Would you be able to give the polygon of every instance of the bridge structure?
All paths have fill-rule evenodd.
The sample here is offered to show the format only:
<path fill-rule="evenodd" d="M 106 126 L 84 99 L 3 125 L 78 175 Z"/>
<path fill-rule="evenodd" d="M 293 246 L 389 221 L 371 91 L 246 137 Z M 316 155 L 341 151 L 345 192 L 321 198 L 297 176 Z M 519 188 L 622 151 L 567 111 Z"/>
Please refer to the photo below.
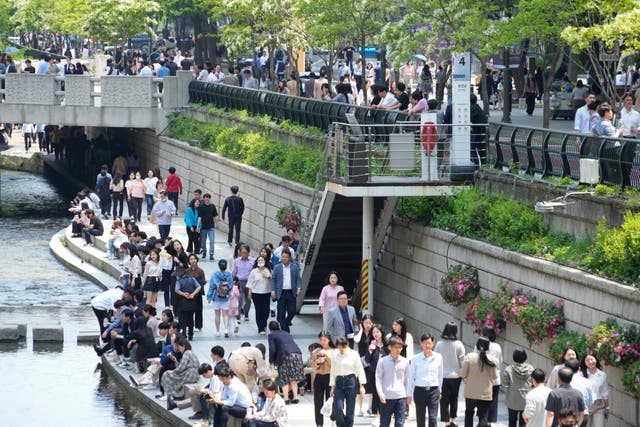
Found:
<path fill-rule="evenodd" d="M 40 123 L 67 126 L 145 128 L 155 129 L 158 133 L 166 127 L 166 116 L 178 110 L 189 102 L 189 84 L 192 79 L 192 73 L 188 71 L 178 71 L 176 76 L 160 78 L 137 76 L 106 76 L 96 77 L 89 75 L 48 75 L 13 73 L 0 75 L 0 123 Z"/>

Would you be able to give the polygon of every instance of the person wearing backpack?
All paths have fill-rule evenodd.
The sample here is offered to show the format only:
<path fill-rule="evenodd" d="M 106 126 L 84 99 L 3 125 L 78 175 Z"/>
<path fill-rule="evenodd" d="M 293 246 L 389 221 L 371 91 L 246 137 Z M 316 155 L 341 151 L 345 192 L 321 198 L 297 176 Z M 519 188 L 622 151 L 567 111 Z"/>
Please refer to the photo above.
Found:
<path fill-rule="evenodd" d="M 219 271 L 215 271 L 211 277 L 209 289 L 207 296 L 207 301 L 214 306 L 215 318 L 216 336 L 220 337 L 220 318 L 222 313 L 224 325 L 224 332 L 225 338 L 229 338 L 229 311 L 231 292 L 233 285 L 233 278 L 231 274 L 227 269 L 227 261 L 221 258 L 218 263 Z"/>

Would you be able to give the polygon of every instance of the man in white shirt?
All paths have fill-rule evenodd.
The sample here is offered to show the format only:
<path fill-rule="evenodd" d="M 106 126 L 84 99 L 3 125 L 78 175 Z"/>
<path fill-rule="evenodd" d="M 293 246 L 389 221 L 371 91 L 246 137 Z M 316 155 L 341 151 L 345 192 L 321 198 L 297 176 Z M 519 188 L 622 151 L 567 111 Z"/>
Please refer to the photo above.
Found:
<path fill-rule="evenodd" d="M 23 123 L 21 128 L 24 140 L 25 147 L 25 151 L 28 152 L 32 144 L 33 138 L 35 131 L 34 125 L 31 123 Z"/>
<path fill-rule="evenodd" d="M 622 122 L 623 126 L 623 132 L 622 134 L 624 138 L 636 138 L 638 131 L 640 128 L 640 113 L 633 108 L 634 100 L 632 95 L 626 95 L 624 102 L 624 106 L 620 112 L 620 118 Z"/>
<path fill-rule="evenodd" d="M 409 405 L 414 399 L 416 407 L 416 423 L 417 427 L 425 427 L 425 414 L 428 408 L 429 427 L 436 427 L 439 402 L 442 393 L 443 375 L 444 368 L 442 356 L 438 353 L 434 352 L 435 339 L 431 334 L 425 333 L 420 337 L 420 344 L 423 351 L 412 358 L 409 380 L 408 398 L 407 398 Z"/>
<path fill-rule="evenodd" d="M 118 287 L 104 291 L 91 299 L 90 304 L 98 321 L 101 334 L 105 331 L 104 319 L 109 319 L 109 310 L 114 310 L 114 303 L 118 300 L 122 299 L 124 291 L 119 285 Z"/>
<path fill-rule="evenodd" d="M 138 75 L 141 76 L 153 76 L 153 72 L 147 61 L 146 60 L 142 62 L 143 66 Z"/>
<path fill-rule="evenodd" d="M 225 74 L 223 73 L 220 65 L 216 65 L 214 71 L 210 73 L 209 74 L 207 80 L 210 83 L 215 83 L 221 81 L 223 77 L 224 78 Z"/>
<path fill-rule="evenodd" d="M 577 109 L 575 114 L 574 127 L 574 131 L 579 134 L 588 135 L 590 130 L 590 117 L 588 111 L 588 105 L 596 100 L 595 94 L 588 92 L 585 101 L 585 105 Z"/>
<path fill-rule="evenodd" d="M 247 69 L 243 71 L 242 86 L 244 88 L 257 89 L 257 84 L 256 80 L 252 75 L 250 70 Z"/>
<path fill-rule="evenodd" d="M 522 416 L 528 427 L 545 427 L 546 413 L 545 406 L 551 389 L 545 386 L 545 381 L 546 379 L 544 371 L 540 369 L 536 369 L 531 373 L 531 378 L 534 388 L 527 393 L 525 400 L 525 407 Z"/>
<path fill-rule="evenodd" d="M 379 89 L 379 95 L 381 99 L 380 103 L 378 105 L 374 105 L 370 108 L 377 109 L 392 109 L 397 102 L 397 100 L 393 94 L 389 92 L 388 88 L 385 86 Z"/>
<path fill-rule="evenodd" d="M 226 427 L 228 422 L 229 416 L 242 420 L 246 417 L 248 408 L 252 407 L 252 396 L 250 390 L 235 376 L 227 364 L 217 364 L 214 370 L 215 374 L 223 384 L 222 392 L 220 397 L 214 397 L 211 399 L 216 406 L 214 413 L 214 425 L 218 427 Z"/>
<path fill-rule="evenodd" d="M 206 82 L 208 81 L 208 76 L 209 74 L 206 68 L 201 65 L 195 65 L 194 68 L 194 72 L 197 81 L 201 81 Z"/>
<path fill-rule="evenodd" d="M 283 250 L 286 249 L 290 250 L 291 255 L 291 259 L 295 262 L 296 258 L 295 257 L 295 253 L 294 248 L 290 247 L 291 239 L 288 235 L 284 235 L 283 237 L 282 235 L 282 241 L 281 245 L 277 248 L 275 250 L 273 254 L 273 256 L 280 258 Z"/>
<path fill-rule="evenodd" d="M 584 418 L 583 425 L 587 425 L 589 413 L 589 408 L 593 403 L 593 390 L 591 382 L 588 378 L 584 377 L 581 372 L 579 372 L 581 366 L 579 360 L 574 358 L 566 361 L 564 366 L 570 368 L 573 372 L 573 376 L 569 386 L 579 391 L 582 395 L 585 408 L 584 411 Z"/>
<path fill-rule="evenodd" d="M 213 363 L 213 367 L 207 363 L 202 363 L 199 368 L 199 373 L 204 379 L 209 380 L 205 388 L 196 385 L 190 389 L 189 398 L 181 402 L 176 402 L 178 408 L 183 409 L 191 405 L 195 413 L 188 418 L 191 420 L 201 420 L 203 425 L 207 425 L 209 417 L 211 406 L 208 401 L 213 398 L 220 398 L 224 386 L 220 379 L 214 373 L 214 368 L 220 363 L 226 363 L 224 360 L 224 350 L 221 346 L 217 345 L 211 348 L 211 356 Z"/>

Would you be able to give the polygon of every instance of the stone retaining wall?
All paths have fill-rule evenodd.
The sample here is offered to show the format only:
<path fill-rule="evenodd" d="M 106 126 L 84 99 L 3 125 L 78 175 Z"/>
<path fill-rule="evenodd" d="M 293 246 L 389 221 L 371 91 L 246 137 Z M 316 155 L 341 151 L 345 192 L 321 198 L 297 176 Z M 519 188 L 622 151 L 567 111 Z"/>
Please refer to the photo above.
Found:
<path fill-rule="evenodd" d="M 443 327 L 448 321 L 455 320 L 462 324 L 461 330 L 463 343 L 471 348 L 477 339 L 471 327 L 463 322 L 464 310 L 445 304 L 438 292 L 440 279 L 450 265 L 466 263 L 478 268 L 480 285 L 484 292 L 497 292 L 500 280 L 508 281 L 511 285 L 530 290 L 539 298 L 553 300 L 564 299 L 568 329 L 586 332 L 608 317 L 614 317 L 621 321 L 640 323 L 640 291 L 575 269 L 563 267 L 554 263 L 505 250 L 486 243 L 457 236 L 452 233 L 394 219 L 375 277 L 375 316 L 384 324 L 389 325 L 395 316 L 404 316 L 415 336 L 427 331 L 438 337 Z M 622 390 L 620 369 L 606 367 L 609 376 L 611 408 L 610 425 L 623 426 L 635 425 L 637 408 L 633 399 Z M 529 346 L 519 326 L 509 325 L 506 332 L 499 340 L 502 345 L 505 363 L 509 363 L 514 348 L 526 348 L 529 355 L 529 362 L 549 372 L 553 362 L 548 357 L 548 343 Z"/>
<path fill-rule="evenodd" d="M 230 194 L 229 186 L 238 185 L 240 189 L 239 195 L 243 198 L 246 208 L 242 224 L 241 239 L 254 250 L 259 249 L 266 241 L 277 245 L 285 231 L 277 222 L 275 218 L 277 210 L 291 201 L 301 209 L 304 218 L 311 203 L 312 189 L 260 170 L 220 156 L 171 138 L 155 136 L 152 131 L 135 131 L 136 151 L 140 157 L 141 163 L 146 168 L 159 166 L 165 178 L 169 166 L 174 166 L 182 179 L 184 190 L 179 202 L 179 209 L 181 217 L 195 189 L 199 188 L 212 194 L 212 199 L 221 214 L 225 198 Z M 228 233 L 227 224 L 220 222 L 218 232 Z"/>

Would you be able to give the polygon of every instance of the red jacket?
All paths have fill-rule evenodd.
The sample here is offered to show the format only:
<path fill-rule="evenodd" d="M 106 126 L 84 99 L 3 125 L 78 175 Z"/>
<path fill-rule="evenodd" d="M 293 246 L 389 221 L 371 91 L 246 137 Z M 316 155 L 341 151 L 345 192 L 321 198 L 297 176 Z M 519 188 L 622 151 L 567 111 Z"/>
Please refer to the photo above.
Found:
<path fill-rule="evenodd" d="M 166 189 L 165 187 L 165 191 L 174 193 L 177 192 L 182 193 L 183 187 L 182 188 L 182 183 L 180 178 L 177 174 L 173 173 L 175 174 L 169 174 L 166 179 L 165 183 Z"/>

